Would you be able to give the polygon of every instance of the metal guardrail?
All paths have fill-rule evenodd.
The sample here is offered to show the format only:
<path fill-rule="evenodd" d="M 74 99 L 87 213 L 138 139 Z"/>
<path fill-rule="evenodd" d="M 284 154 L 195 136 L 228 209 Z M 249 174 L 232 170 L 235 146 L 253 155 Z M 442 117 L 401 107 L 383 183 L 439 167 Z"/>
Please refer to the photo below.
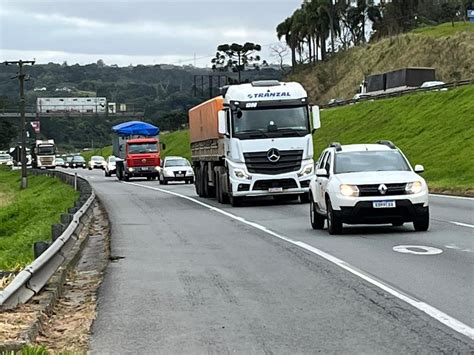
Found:
<path fill-rule="evenodd" d="M 355 99 L 343 100 L 339 101 L 329 104 L 323 104 L 319 106 L 321 109 L 338 107 L 356 103 L 358 102 L 397 97 L 413 93 L 430 91 L 459 87 L 459 86 L 472 85 L 474 84 L 474 79 L 466 80 L 448 83 L 447 84 L 429 87 L 423 88 L 422 87 L 397 91 L 370 96 L 361 97 L 360 99 Z"/>
<path fill-rule="evenodd" d="M 69 252 L 75 244 L 83 227 L 81 220 L 87 213 L 95 198 L 95 194 L 92 190 L 87 200 L 74 215 L 72 221 L 61 235 L 53 242 L 49 248 L 17 275 L 9 285 L 4 290 L 0 292 L 0 307 L 5 308 L 12 308 L 18 305 L 26 302 L 39 292 L 43 288 L 58 269 L 66 260 Z M 74 177 L 71 173 L 66 175 Z"/>

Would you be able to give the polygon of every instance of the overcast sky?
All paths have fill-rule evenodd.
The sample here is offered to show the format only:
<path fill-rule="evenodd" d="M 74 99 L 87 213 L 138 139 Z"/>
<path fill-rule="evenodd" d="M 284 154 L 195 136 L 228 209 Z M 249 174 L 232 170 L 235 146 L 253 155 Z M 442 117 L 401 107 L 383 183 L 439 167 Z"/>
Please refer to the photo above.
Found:
<path fill-rule="evenodd" d="M 102 58 L 106 64 L 117 64 L 121 66 L 132 64 L 158 64 L 162 63 L 193 64 L 196 55 L 198 66 L 208 66 L 218 44 L 235 42 L 242 43 L 248 41 L 262 44 L 262 55 L 271 62 L 277 59 L 269 57 L 269 45 L 277 41 L 275 27 L 301 5 L 302 0 L 153 0 L 0 0 L 0 61 L 21 59 L 30 60 L 34 58 L 40 63 L 52 62 L 74 64 L 93 63 Z"/>

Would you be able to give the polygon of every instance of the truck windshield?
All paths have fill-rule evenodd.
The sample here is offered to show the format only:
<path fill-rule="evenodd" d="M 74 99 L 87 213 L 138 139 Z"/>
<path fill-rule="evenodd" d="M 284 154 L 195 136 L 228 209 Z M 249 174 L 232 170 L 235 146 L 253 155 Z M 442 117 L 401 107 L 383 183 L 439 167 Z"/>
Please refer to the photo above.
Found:
<path fill-rule="evenodd" d="M 154 153 L 158 152 L 157 145 L 156 143 L 133 143 L 128 145 L 128 153 L 134 154 L 135 153 Z"/>
<path fill-rule="evenodd" d="M 397 150 L 392 150 L 388 151 L 362 151 L 341 153 L 337 153 L 335 157 L 335 163 L 334 170 L 335 174 L 363 172 L 378 171 L 409 171 L 410 168 L 404 157 Z"/>
<path fill-rule="evenodd" d="M 55 151 L 54 146 L 39 146 L 38 149 L 38 155 L 54 155 L 55 153 Z"/>
<path fill-rule="evenodd" d="M 263 108 L 255 110 L 243 110 L 233 111 L 233 129 L 234 137 L 242 139 L 251 139 L 263 137 L 267 138 L 303 136 L 309 133 L 309 129 L 308 110 L 306 106 L 299 107 Z"/>

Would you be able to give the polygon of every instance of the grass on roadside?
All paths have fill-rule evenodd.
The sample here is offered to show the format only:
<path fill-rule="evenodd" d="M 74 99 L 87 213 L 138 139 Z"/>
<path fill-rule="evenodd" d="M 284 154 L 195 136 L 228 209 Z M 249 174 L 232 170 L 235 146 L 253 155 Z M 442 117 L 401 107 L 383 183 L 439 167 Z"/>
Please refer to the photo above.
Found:
<path fill-rule="evenodd" d="M 390 140 L 403 150 L 412 164 L 423 164 L 425 168 L 424 176 L 427 180 L 432 190 L 474 195 L 474 100 L 474 85 L 446 91 L 411 94 L 398 98 L 363 102 L 353 105 L 321 111 L 321 129 L 315 133 L 315 149 L 317 156 L 331 142 L 338 141 L 344 144 L 372 142 L 382 139 Z"/>
<path fill-rule="evenodd" d="M 29 186 L 26 190 L 20 190 L 20 172 L 0 169 L 0 196 L 9 196 L 6 204 L 0 205 L 0 270 L 10 271 L 26 265 L 33 260 L 33 243 L 37 241 L 51 240 L 51 225 L 59 222 L 61 213 L 65 213 L 69 207 L 73 206 L 79 195 L 73 188 L 57 179 L 44 176 L 29 176 L 28 180 Z"/>
<path fill-rule="evenodd" d="M 436 37 L 445 37 L 454 35 L 460 32 L 474 32 L 474 23 L 464 22 L 455 22 L 453 27 L 452 22 L 447 22 L 449 23 L 445 23 L 435 26 L 431 26 L 421 27 L 416 29 L 411 32 L 417 34 L 422 34 L 427 36 Z"/>

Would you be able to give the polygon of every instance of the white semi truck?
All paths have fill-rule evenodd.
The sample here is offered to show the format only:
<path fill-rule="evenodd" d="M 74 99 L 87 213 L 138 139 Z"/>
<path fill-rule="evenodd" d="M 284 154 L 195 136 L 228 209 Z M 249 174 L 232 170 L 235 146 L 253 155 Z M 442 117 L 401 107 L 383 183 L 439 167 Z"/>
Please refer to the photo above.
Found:
<path fill-rule="evenodd" d="M 31 153 L 32 151 L 32 164 L 33 168 L 37 168 L 39 169 L 43 168 L 49 169 L 53 169 L 56 167 L 55 160 L 56 149 L 55 144 L 53 138 L 48 140 L 36 140 L 35 144 L 32 148 Z"/>
<path fill-rule="evenodd" d="M 190 138 L 196 190 L 197 194 L 202 197 L 216 197 L 219 202 L 224 203 L 230 202 L 234 206 L 239 205 L 244 198 L 255 196 L 299 196 L 302 202 L 309 202 L 309 183 L 314 174 L 313 149 L 312 133 L 320 127 L 319 106 L 309 107 L 307 93 L 299 83 L 291 82 L 281 82 L 269 80 L 229 86 L 222 89 L 223 95 L 207 101 L 191 109 L 189 115 Z"/>

